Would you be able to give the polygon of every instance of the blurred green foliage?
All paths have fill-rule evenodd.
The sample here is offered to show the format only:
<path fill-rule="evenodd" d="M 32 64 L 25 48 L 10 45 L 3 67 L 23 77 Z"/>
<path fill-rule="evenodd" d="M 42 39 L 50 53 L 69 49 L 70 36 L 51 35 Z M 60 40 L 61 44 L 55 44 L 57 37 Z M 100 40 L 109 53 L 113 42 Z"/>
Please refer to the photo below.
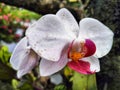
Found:
<path fill-rule="evenodd" d="M 1 46 L 0 51 L 0 59 L 3 63 L 7 64 L 9 59 L 11 55 L 11 52 L 10 54 L 7 46 Z"/>
<path fill-rule="evenodd" d="M 9 90 L 7 89 L 12 90 L 33 90 L 33 86 L 32 85 L 33 81 L 31 76 L 28 76 L 23 79 L 19 80 L 16 78 L 16 71 L 14 71 L 11 67 L 10 62 L 9 64 L 9 59 L 11 55 L 12 54 L 8 51 L 8 47 L 6 46 L 0 46 L 0 90 Z"/>
<path fill-rule="evenodd" d="M 12 86 L 8 83 L 7 83 L 0 81 L 0 90 L 9 90 L 7 89 L 11 90 L 14 90 Z"/>
<path fill-rule="evenodd" d="M 8 48 L 7 46 L 0 46 L 0 79 L 4 80 L 8 80 L 14 78 L 15 71 L 10 67 L 9 59 L 11 55 L 11 53 L 9 53 Z"/>
<path fill-rule="evenodd" d="M 59 85 L 55 86 L 54 90 L 67 90 L 67 87 L 64 85 Z"/>
<path fill-rule="evenodd" d="M 82 5 L 79 0 L 67 0 L 67 2 L 70 6 L 78 8 Z"/>
<path fill-rule="evenodd" d="M 27 19 L 32 19 L 35 18 L 33 19 L 38 19 L 40 15 L 37 14 L 33 12 L 31 12 L 27 10 L 21 8 L 17 8 L 12 6 L 6 5 L 4 3 L 0 3 L 0 7 L 1 7 L 0 11 L 0 15 L 5 15 L 10 14 L 14 17 L 17 17 L 21 19 L 24 18 L 26 19 L 25 17 L 27 16 Z"/>
<path fill-rule="evenodd" d="M 16 34 L 17 28 L 21 28 L 23 31 L 23 33 L 26 29 L 28 27 L 23 24 L 25 23 L 29 23 L 33 20 L 35 20 L 41 17 L 40 16 L 40 15 L 21 8 L 12 7 L 4 4 L 5 3 L 0 3 L 0 90 L 9 90 L 7 89 L 12 90 L 34 90 L 33 87 L 33 81 L 31 76 L 28 76 L 31 78 L 27 78 L 25 77 L 24 79 L 20 80 L 19 81 L 16 77 L 16 71 L 12 69 L 11 65 L 10 65 L 9 61 L 11 54 L 9 51 L 7 46 L 3 46 L 1 41 L 8 42 L 6 43 L 17 42 L 20 38 L 20 36 Z"/>
<path fill-rule="evenodd" d="M 41 17 L 40 16 L 40 15 L 37 14 L 33 12 L 31 12 L 27 10 L 20 8 L 13 7 L 6 5 L 2 3 L 0 3 L 0 40 L 2 40 L 6 42 L 14 42 L 19 40 L 20 36 L 17 34 L 16 33 L 17 28 L 19 28 L 23 29 L 23 33 L 27 27 L 26 27 L 24 23 L 29 23 L 30 21 L 34 19 L 35 20 Z"/>

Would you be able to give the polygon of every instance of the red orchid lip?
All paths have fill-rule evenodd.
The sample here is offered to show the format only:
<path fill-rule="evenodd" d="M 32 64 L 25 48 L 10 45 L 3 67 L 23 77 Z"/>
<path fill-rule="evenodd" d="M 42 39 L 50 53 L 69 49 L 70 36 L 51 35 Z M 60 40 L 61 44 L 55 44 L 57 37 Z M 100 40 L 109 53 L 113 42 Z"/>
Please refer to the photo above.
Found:
<path fill-rule="evenodd" d="M 96 51 L 96 47 L 95 43 L 91 40 L 90 39 L 86 39 L 85 42 L 85 47 L 87 47 L 87 54 L 86 52 L 85 57 L 87 57 L 93 55 Z"/>
<path fill-rule="evenodd" d="M 85 42 L 80 42 L 81 45 L 79 47 L 79 43 L 77 49 L 81 48 L 80 52 L 77 52 L 80 50 L 73 52 L 72 51 L 72 49 L 75 48 L 74 43 L 75 40 L 73 40 L 68 49 L 68 58 L 69 58 L 73 61 L 68 62 L 68 64 L 67 65 L 72 69 L 80 73 L 88 75 L 86 74 L 94 74 L 95 72 L 96 71 L 91 71 L 90 68 L 90 63 L 88 62 L 83 61 L 82 58 L 90 56 L 94 54 L 96 50 L 96 46 L 93 41 L 89 39 L 85 39 Z M 74 56 L 72 57 L 69 55 L 72 53 L 72 55 L 76 54 L 74 58 Z M 85 55 L 81 56 L 78 55 L 80 54 L 81 55 L 82 53 Z"/>
<path fill-rule="evenodd" d="M 67 62 L 69 63 L 67 65 L 72 69 L 78 72 L 86 75 L 93 74 L 95 73 L 95 71 L 91 71 L 90 68 L 90 63 L 89 62 L 85 62 L 85 61 L 80 60 L 76 62 L 74 61 Z"/>
<path fill-rule="evenodd" d="M 67 55 L 68 53 L 68 58 L 72 59 L 72 60 L 76 61 L 82 58 L 85 57 L 86 57 L 90 56 L 94 54 L 96 50 L 96 46 L 93 41 L 89 39 L 85 39 L 85 42 L 80 42 L 80 46 L 77 46 L 77 49 L 81 48 L 80 52 L 79 50 L 73 51 L 74 48 L 76 48 L 76 46 L 74 46 L 74 41 L 76 40 L 73 40 L 71 44 L 70 44 L 68 48 L 68 52 Z M 76 59 L 77 59 L 77 60 L 76 60 Z"/>

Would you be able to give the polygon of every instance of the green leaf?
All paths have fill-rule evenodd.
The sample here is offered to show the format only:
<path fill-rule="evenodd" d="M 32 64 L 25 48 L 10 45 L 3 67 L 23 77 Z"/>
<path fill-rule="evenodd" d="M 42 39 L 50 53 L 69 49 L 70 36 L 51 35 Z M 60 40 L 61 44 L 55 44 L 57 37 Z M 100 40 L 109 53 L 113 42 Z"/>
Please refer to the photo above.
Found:
<path fill-rule="evenodd" d="M 69 0 L 69 2 L 77 2 L 77 0 Z"/>
<path fill-rule="evenodd" d="M 9 57 L 10 59 L 11 53 L 9 51 L 7 46 L 1 46 L 0 51 L 0 60 L 4 63 L 8 63 Z"/>
<path fill-rule="evenodd" d="M 11 68 L 5 64 L 0 61 L 0 79 L 3 80 L 7 80 L 15 78 L 15 77 L 16 73 L 15 75 L 16 72 Z"/>
<path fill-rule="evenodd" d="M 71 76 L 73 72 L 73 70 L 72 70 L 68 67 L 66 66 L 64 69 L 64 75 L 67 77 Z"/>
<path fill-rule="evenodd" d="M 55 86 L 54 90 L 67 90 L 66 86 L 64 85 L 59 85 Z"/>
<path fill-rule="evenodd" d="M 72 85 L 73 90 L 97 90 L 96 79 L 95 74 L 89 75 L 85 75 L 75 72 L 73 76 L 73 87 Z"/>
<path fill-rule="evenodd" d="M 27 80 L 22 80 L 19 82 L 18 89 L 23 90 L 33 90 L 33 88 L 32 83 L 31 83 Z"/>
<path fill-rule="evenodd" d="M 12 85 L 15 90 L 18 90 L 17 87 L 19 83 L 16 79 L 13 79 L 12 81 Z"/>
<path fill-rule="evenodd" d="M 0 90 L 14 90 L 10 84 L 8 83 L 3 83 L 1 80 L 0 83 Z"/>

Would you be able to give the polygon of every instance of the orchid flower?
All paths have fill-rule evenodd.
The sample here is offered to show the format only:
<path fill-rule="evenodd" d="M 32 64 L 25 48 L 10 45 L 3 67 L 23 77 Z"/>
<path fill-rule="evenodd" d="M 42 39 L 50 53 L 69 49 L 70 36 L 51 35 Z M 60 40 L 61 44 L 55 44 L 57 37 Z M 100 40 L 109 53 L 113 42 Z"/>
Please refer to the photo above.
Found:
<path fill-rule="evenodd" d="M 33 24 L 26 30 L 26 34 L 24 38 L 18 43 L 11 57 L 10 62 L 12 66 L 16 71 L 17 69 L 17 77 L 19 78 L 21 77 L 33 69 L 33 68 L 38 62 L 40 57 L 41 57 L 40 66 L 39 65 L 40 75 L 43 76 L 48 76 L 53 74 L 64 68 L 67 65 L 72 69 L 80 73 L 85 74 L 90 74 L 101 71 L 100 70 L 100 66 L 98 58 L 100 58 L 106 55 L 110 50 L 112 46 L 113 40 L 113 32 L 106 26 L 99 21 L 95 19 L 91 18 L 86 18 L 82 19 L 79 23 L 79 26 L 78 24 L 73 16 L 67 9 L 63 8 L 62 8 L 54 15 L 55 14 L 50 14 L 42 16 L 38 21 Z"/>

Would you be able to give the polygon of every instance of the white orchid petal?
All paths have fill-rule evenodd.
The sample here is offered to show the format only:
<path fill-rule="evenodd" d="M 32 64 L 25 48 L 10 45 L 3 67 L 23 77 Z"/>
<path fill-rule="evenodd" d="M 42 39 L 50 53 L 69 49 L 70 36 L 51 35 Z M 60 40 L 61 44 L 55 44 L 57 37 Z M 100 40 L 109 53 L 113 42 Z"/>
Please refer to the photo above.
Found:
<path fill-rule="evenodd" d="M 38 62 L 39 57 L 38 56 L 35 52 L 31 51 L 31 52 L 27 58 L 25 59 L 25 63 L 22 64 L 22 68 L 19 69 L 17 73 L 17 77 L 20 78 L 24 75 L 31 71 Z"/>
<path fill-rule="evenodd" d="M 99 72 L 100 70 L 100 65 L 99 61 L 96 57 L 92 56 L 91 57 L 87 57 L 80 60 L 88 62 L 90 63 L 90 70 L 93 72 Z"/>
<path fill-rule="evenodd" d="M 20 41 L 16 46 L 10 59 L 10 62 L 13 68 L 17 70 L 20 68 L 20 63 L 22 63 L 24 61 L 25 57 L 28 57 L 30 50 L 31 49 L 27 49 L 27 42 L 28 42 L 26 37 L 25 37 L 21 40 Z"/>
<path fill-rule="evenodd" d="M 24 75 L 26 74 L 34 68 L 34 65 L 35 67 L 38 62 L 39 58 L 39 57 L 35 52 L 31 50 L 29 55 L 27 55 L 29 56 L 25 58 L 23 62 L 22 64 L 21 62 L 21 67 L 19 69 L 17 73 L 17 77 L 20 78 Z"/>
<path fill-rule="evenodd" d="M 53 61 L 58 61 L 61 55 L 62 49 L 71 42 L 73 38 L 69 36 L 69 35 L 65 30 L 64 26 L 61 21 L 57 16 L 53 15 L 46 15 L 42 17 L 41 18 L 41 19 L 30 27 L 28 29 L 26 32 L 26 36 L 28 37 L 29 41 L 30 44 L 33 50 L 40 56 L 45 59 Z"/>
<path fill-rule="evenodd" d="M 40 75 L 43 76 L 48 76 L 53 74 L 57 72 L 63 68 L 64 68 L 64 67 L 67 63 L 68 61 L 67 54 L 68 53 L 64 52 L 60 59 L 58 61 L 54 62 L 55 61 L 50 61 L 43 59 L 41 60 L 40 65 Z"/>
<path fill-rule="evenodd" d="M 67 9 L 63 8 L 59 10 L 56 14 L 62 21 L 65 27 L 65 31 L 66 30 L 70 33 L 68 34 L 72 34 L 70 35 L 74 37 L 78 36 L 79 32 L 79 27 L 77 22 L 74 17 L 71 13 L 71 11 L 70 13 Z"/>
<path fill-rule="evenodd" d="M 31 62 L 36 62 L 38 60 L 38 56 L 35 52 L 30 49 L 27 48 L 30 46 L 27 46 L 28 44 L 27 38 L 25 36 L 17 45 L 14 50 L 12 55 L 10 59 L 10 62 L 13 68 L 17 70 L 25 69 L 30 68 L 31 68 L 31 64 L 34 65 L 34 63 L 32 64 Z"/>
<path fill-rule="evenodd" d="M 106 26 L 97 20 L 92 18 L 85 18 L 81 20 L 80 23 L 80 33 L 78 38 L 84 38 L 91 39 L 96 45 L 96 51 L 95 56 L 100 58 L 101 57 L 105 56 L 110 50 L 112 46 L 113 40 L 113 32 Z"/>

